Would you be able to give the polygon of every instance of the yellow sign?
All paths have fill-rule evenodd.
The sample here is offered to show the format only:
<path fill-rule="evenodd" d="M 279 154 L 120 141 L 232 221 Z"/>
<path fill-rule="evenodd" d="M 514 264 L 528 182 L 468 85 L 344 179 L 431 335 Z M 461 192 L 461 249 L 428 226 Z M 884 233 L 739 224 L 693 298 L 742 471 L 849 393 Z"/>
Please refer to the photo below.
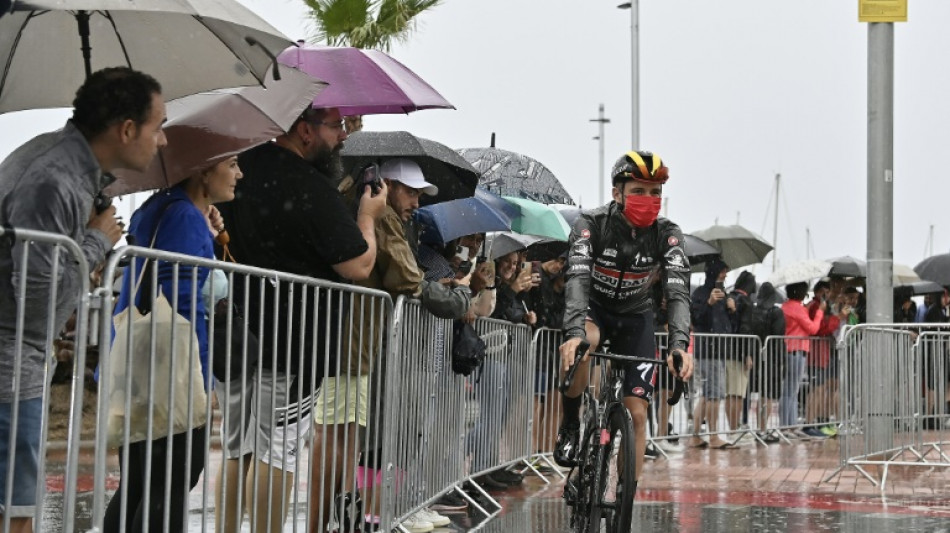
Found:
<path fill-rule="evenodd" d="M 908 0 L 858 0 L 859 6 L 859 22 L 907 22 L 907 9 Z"/>

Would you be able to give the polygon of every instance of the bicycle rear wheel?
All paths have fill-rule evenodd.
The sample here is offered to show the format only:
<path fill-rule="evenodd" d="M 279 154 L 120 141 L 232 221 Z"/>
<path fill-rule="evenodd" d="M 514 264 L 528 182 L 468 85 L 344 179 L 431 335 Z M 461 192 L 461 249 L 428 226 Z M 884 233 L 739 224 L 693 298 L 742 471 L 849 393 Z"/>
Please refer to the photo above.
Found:
<path fill-rule="evenodd" d="M 616 405 L 609 414 L 607 431 L 601 437 L 601 442 L 605 443 L 601 450 L 600 468 L 595 478 L 596 493 L 591 495 L 591 522 L 588 529 L 588 533 L 599 533 L 601 517 L 605 520 L 607 533 L 629 533 L 631 526 L 635 487 L 636 463 L 635 439 L 631 417 L 624 405 Z"/>

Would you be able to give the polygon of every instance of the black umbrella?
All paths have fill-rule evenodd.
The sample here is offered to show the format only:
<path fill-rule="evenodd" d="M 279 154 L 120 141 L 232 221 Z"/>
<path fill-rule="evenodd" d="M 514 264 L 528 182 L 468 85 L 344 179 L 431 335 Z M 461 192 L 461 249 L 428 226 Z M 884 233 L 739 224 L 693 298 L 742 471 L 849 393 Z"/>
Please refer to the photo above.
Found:
<path fill-rule="evenodd" d="M 702 272 L 704 269 L 703 264 L 708 261 L 720 257 L 720 253 L 713 245 L 698 237 L 688 234 L 684 234 L 684 248 L 693 272 Z"/>
<path fill-rule="evenodd" d="M 922 279 L 932 281 L 943 286 L 950 286 L 950 253 L 936 255 L 925 259 L 914 267 L 914 270 Z"/>
<path fill-rule="evenodd" d="M 528 235 L 524 235 L 513 232 L 498 232 L 488 234 L 485 247 L 489 252 L 489 257 L 494 260 L 516 251 L 526 250 L 531 245 L 543 242 L 550 241 L 551 239 L 544 237 Z"/>
<path fill-rule="evenodd" d="M 419 164 L 427 181 L 436 185 L 440 192 L 434 197 L 422 196 L 419 201 L 424 205 L 431 204 L 473 196 L 478 182 L 478 172 L 454 150 L 440 143 L 416 136 L 404 131 L 375 132 L 371 131 L 359 131 L 349 136 L 341 153 L 346 174 L 354 176 L 366 165 L 397 157 L 409 158 Z"/>
<path fill-rule="evenodd" d="M 832 264 L 832 266 L 829 276 L 850 277 L 867 277 L 866 263 L 859 259 L 849 256 L 843 256 L 836 258 L 826 260 Z"/>
<path fill-rule="evenodd" d="M 538 161 L 524 155 L 491 147 L 493 148 L 466 148 L 458 151 L 480 173 L 479 184 L 498 195 L 518 197 L 546 204 L 561 204 L 576 205 L 573 200 L 562 185 L 550 170 Z"/>
<path fill-rule="evenodd" d="M 907 284 L 899 285 L 894 287 L 894 292 L 897 294 L 922 295 L 938 293 L 942 293 L 944 291 L 944 287 L 937 283 L 927 280 L 923 280 L 919 281 L 913 282 Z"/>

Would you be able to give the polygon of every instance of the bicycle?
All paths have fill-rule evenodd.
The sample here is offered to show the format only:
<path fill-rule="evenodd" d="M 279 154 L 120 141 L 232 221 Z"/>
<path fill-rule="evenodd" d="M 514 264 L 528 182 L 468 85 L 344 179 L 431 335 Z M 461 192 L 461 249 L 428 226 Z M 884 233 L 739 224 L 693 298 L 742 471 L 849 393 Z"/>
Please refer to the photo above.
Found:
<path fill-rule="evenodd" d="M 607 523 L 606 533 L 629 533 L 631 526 L 635 489 L 636 464 L 635 439 L 632 419 L 623 401 L 624 365 L 611 365 L 607 372 L 601 372 L 599 397 L 593 393 L 593 386 L 589 385 L 583 395 L 584 412 L 578 461 L 567 477 L 564 494 L 571 511 L 571 527 L 575 533 L 600 533 L 602 520 Z M 590 357 L 613 362 L 662 365 L 666 360 L 627 356 L 605 352 L 591 352 Z M 582 357 L 589 347 L 589 343 L 583 342 L 578 346 L 574 361 L 559 389 L 565 393 L 570 386 Z M 685 381 L 676 380 L 672 397 L 667 402 L 674 406 L 684 394 L 688 395 L 688 387 Z M 682 365 L 682 357 L 674 352 L 674 365 L 678 370 Z M 611 467 L 616 475 L 611 477 Z"/>

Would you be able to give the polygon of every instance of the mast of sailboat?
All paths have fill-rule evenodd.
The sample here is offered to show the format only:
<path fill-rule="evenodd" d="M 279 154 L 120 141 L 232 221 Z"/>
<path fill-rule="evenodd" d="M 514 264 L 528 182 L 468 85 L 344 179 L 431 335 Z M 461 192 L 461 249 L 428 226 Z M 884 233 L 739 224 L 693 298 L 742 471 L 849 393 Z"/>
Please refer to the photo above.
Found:
<path fill-rule="evenodd" d="M 773 248 L 772 252 L 773 254 L 773 258 L 772 271 L 775 272 L 778 260 L 777 249 L 778 222 L 779 202 L 780 180 L 781 174 L 776 172 L 775 179 L 775 203 L 774 220 L 772 244 Z"/>

